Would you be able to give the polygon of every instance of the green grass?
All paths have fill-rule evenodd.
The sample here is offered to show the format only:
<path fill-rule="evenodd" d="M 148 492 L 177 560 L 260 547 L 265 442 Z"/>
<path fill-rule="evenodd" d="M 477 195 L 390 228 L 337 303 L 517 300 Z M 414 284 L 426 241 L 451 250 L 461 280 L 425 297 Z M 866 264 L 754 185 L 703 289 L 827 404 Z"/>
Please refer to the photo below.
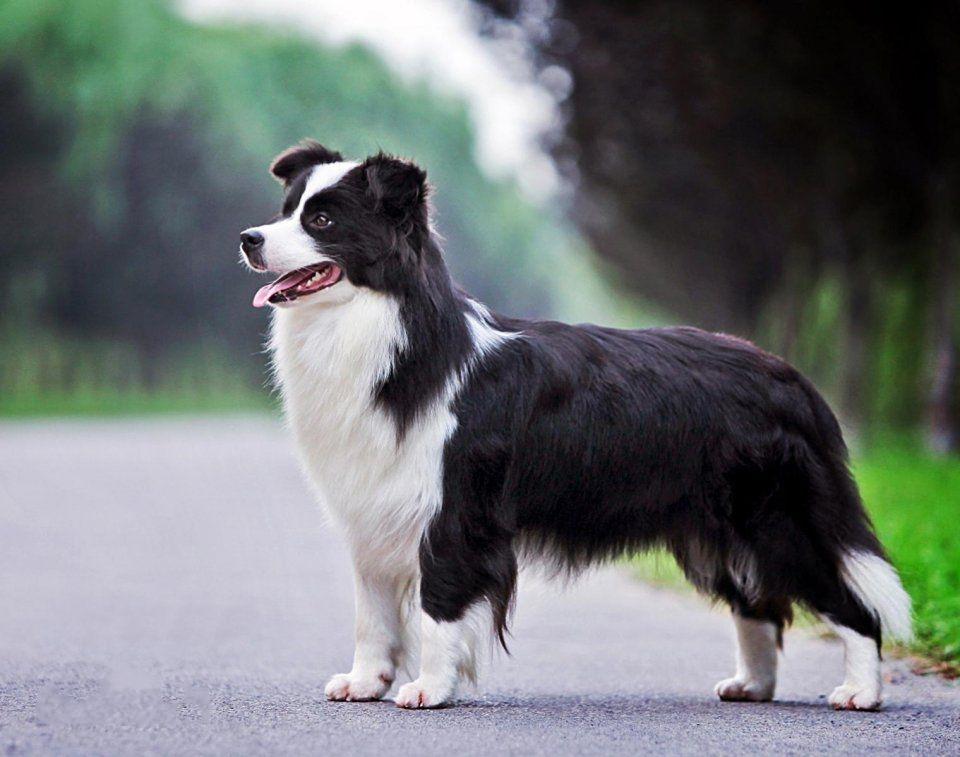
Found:
<path fill-rule="evenodd" d="M 960 662 L 960 460 L 931 458 L 912 451 L 892 448 L 866 455 L 855 463 L 854 470 L 879 535 L 901 573 L 904 584 L 913 599 L 916 623 L 916 640 L 912 649 L 939 660 Z"/>
<path fill-rule="evenodd" d="M 252 392 L 232 391 L 199 390 L 188 392 L 172 389 L 147 390 L 136 388 L 121 392 L 92 388 L 36 394 L 21 394 L 0 396 L 0 419 L 16 419 L 50 417 L 101 417 L 135 415 L 252 412 L 268 412 L 276 407 L 265 390 L 260 396 Z"/>
<path fill-rule="evenodd" d="M 631 570 L 637 578 L 645 582 L 662 588 L 679 589 L 692 589 L 672 556 L 663 547 L 632 557 L 630 563 Z"/>
<path fill-rule="evenodd" d="M 275 399 L 251 377 L 250 366 L 235 366 L 221 350 L 211 346 L 199 346 L 183 350 L 148 369 L 142 356 L 132 347 L 116 343 L 72 338 L 50 333 L 35 333 L 15 338 L 0 332 L 0 354 L 15 356 L 15 360 L 0 361 L 0 418 L 16 418 L 66 416 L 111 416 L 168 413 L 202 413 L 268 411 L 276 407 Z"/>
<path fill-rule="evenodd" d="M 960 663 L 960 459 L 933 458 L 913 449 L 891 446 L 865 454 L 855 461 L 854 472 L 880 538 L 900 572 L 904 585 L 914 601 L 916 639 L 909 649 L 939 661 Z M 671 588 L 687 587 L 687 583 L 672 557 L 661 550 L 637 557 L 630 564 L 639 578 L 652 584 Z M 801 623 L 809 622 L 809 616 L 800 615 Z"/>

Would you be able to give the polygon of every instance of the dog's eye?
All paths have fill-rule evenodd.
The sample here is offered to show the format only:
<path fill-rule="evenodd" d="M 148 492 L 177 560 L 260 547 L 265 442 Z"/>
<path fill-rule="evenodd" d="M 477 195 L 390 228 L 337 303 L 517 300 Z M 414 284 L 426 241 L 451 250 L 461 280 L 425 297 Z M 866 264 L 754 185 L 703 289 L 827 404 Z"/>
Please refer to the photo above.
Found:
<path fill-rule="evenodd" d="M 333 222 L 324 214 L 320 213 L 312 217 L 309 222 L 310 226 L 317 229 L 325 229 L 331 226 Z"/>

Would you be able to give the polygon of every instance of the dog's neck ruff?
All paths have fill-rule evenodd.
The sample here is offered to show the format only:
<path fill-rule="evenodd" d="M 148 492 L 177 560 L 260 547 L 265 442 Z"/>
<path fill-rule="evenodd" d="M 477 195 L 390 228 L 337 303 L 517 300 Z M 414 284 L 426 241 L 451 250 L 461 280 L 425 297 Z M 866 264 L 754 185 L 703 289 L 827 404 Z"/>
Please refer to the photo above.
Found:
<path fill-rule="evenodd" d="M 406 339 L 399 315 L 399 302 L 389 295 L 360 289 L 350 301 L 333 307 L 299 308 L 275 311 L 271 344 L 274 354 L 274 365 L 282 393 L 286 420 L 295 436 L 301 463 L 327 512 L 342 526 L 360 561 L 367 554 L 372 568 L 394 564 L 410 566 L 423 528 L 440 506 L 440 454 L 443 444 L 455 427 L 454 418 L 444 406 L 436 405 L 427 420 L 399 446 L 393 419 L 375 403 L 375 389 L 390 373 L 397 353 L 403 351 Z"/>
<path fill-rule="evenodd" d="M 371 569 L 396 563 L 415 573 L 416 550 L 424 530 L 441 505 L 443 447 L 458 425 L 451 406 L 471 367 L 510 336 L 495 330 L 482 306 L 460 297 L 441 312 L 416 322 L 420 309 L 391 295 L 359 287 L 349 301 L 331 306 L 302 307 L 274 311 L 271 342 L 274 369 L 282 394 L 286 419 L 296 438 L 301 462 L 320 498 L 357 548 L 370 557 Z M 434 329 L 446 328 L 446 336 Z"/>
<path fill-rule="evenodd" d="M 299 395 L 324 397 L 324 408 L 345 398 L 336 396 L 338 391 L 368 399 L 374 407 L 393 417 L 399 439 L 432 403 L 454 395 L 473 366 L 487 354 L 519 335 L 498 329 L 486 307 L 454 290 L 452 285 L 443 292 L 447 301 L 438 306 L 434 296 L 426 306 L 421 298 L 402 299 L 361 287 L 346 303 L 275 311 L 270 344 L 279 381 L 286 401 L 292 389 Z"/>

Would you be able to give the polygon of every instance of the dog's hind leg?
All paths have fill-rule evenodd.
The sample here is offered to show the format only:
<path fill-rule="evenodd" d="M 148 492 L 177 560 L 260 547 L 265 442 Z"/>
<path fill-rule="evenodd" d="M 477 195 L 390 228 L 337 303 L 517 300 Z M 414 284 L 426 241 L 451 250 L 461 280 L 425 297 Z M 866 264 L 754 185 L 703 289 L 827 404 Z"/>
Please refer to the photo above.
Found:
<path fill-rule="evenodd" d="M 771 701 L 776 685 L 777 657 L 784 626 L 792 616 L 790 600 L 782 598 L 765 598 L 763 564 L 747 544 L 730 539 L 701 537 L 696 539 L 674 540 L 671 550 L 690 581 L 703 593 L 726 601 L 731 606 L 736 633 L 736 668 L 734 676 L 719 681 L 713 690 L 724 701 Z M 726 549 L 722 550 L 712 545 L 726 541 Z"/>
<path fill-rule="evenodd" d="M 790 573 L 795 577 L 792 595 L 815 611 L 832 626 L 844 643 L 845 659 L 845 681 L 830 694 L 829 701 L 835 709 L 876 710 L 882 703 L 881 686 L 880 651 L 883 638 L 909 640 L 911 636 L 911 602 L 874 532 L 855 482 L 848 469 L 846 451 L 838 423 L 824 401 L 809 385 L 804 385 L 813 421 L 802 440 L 795 439 L 789 451 L 797 490 L 806 507 L 789 508 L 797 529 L 810 544 L 805 559 L 796 561 Z"/>
<path fill-rule="evenodd" d="M 835 709 L 872 710 L 879 708 L 882 702 L 881 662 L 880 651 L 882 631 L 894 639 L 910 639 L 910 602 L 901 585 L 895 570 L 883 556 L 868 550 L 854 550 L 842 555 L 839 568 L 826 565 L 822 571 L 824 577 L 819 587 L 803 599 L 826 620 L 843 642 L 845 671 L 843 683 L 832 691 L 828 700 Z"/>
<path fill-rule="evenodd" d="M 736 581 L 729 573 L 720 578 L 716 592 L 731 604 L 736 633 L 736 668 L 734 676 L 716 683 L 715 690 L 720 699 L 727 701 L 770 701 L 773 697 L 776 684 L 778 653 L 781 644 L 784 625 L 791 619 L 792 609 L 788 599 L 747 600 Z"/>
<path fill-rule="evenodd" d="M 847 587 L 834 567 L 825 565 L 822 570 L 824 576 L 817 587 L 811 587 L 804 599 L 835 631 L 844 644 L 844 682 L 830 693 L 828 701 L 835 709 L 872 710 L 878 709 L 882 702 L 882 690 L 880 660 L 881 628 L 876 616 L 865 608 L 861 604 Z"/>
<path fill-rule="evenodd" d="M 882 703 L 882 689 L 880 657 L 876 642 L 868 636 L 863 635 L 848 627 L 829 624 L 844 643 L 844 665 L 845 671 L 843 683 L 832 691 L 828 698 L 829 703 L 836 709 L 845 710 L 874 710 L 879 708 Z"/>
<path fill-rule="evenodd" d="M 769 620 L 745 617 L 734 610 L 733 617 L 736 629 L 736 671 L 734 676 L 718 682 L 714 691 L 724 701 L 770 701 L 773 697 L 776 681 L 778 642 L 781 627 Z"/>

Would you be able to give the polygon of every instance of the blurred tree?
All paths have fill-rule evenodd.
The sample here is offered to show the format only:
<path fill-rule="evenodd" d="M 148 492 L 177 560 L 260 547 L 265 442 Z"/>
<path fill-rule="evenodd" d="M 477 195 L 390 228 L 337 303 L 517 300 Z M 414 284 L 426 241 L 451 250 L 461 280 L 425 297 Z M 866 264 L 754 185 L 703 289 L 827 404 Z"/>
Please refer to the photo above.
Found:
<path fill-rule="evenodd" d="M 724 4 L 670 0 L 623 0 L 601 3 L 558 2 L 555 8 L 530 0 L 494 0 L 484 3 L 496 14 L 516 20 L 537 49 L 543 66 L 563 65 L 574 77 L 565 139 L 556 150 L 562 165 L 575 165 L 575 217 L 600 254 L 613 261 L 635 290 L 699 325 L 757 336 L 794 359 L 817 292 L 839 280 L 841 300 L 834 331 L 841 361 L 834 388 L 848 422 L 862 426 L 881 420 L 914 427 L 924 415 L 939 449 L 957 446 L 958 321 L 956 301 L 960 176 L 960 7 L 953 3 L 917 4 L 758 3 L 747 0 Z M 911 312 L 891 314 L 888 299 L 906 288 Z M 877 364 L 895 357 L 903 362 L 894 376 Z M 916 363 L 930 366 L 926 374 L 912 371 Z"/>
<path fill-rule="evenodd" d="M 261 348 L 265 314 L 249 306 L 259 282 L 238 265 L 238 231 L 264 221 L 276 212 L 281 191 L 265 169 L 273 155 L 306 135 L 321 139 L 349 155 L 362 156 L 381 149 L 417 157 L 435 182 L 439 229 L 446 235 L 451 266 L 467 287 L 495 306 L 532 314 L 556 312 L 555 293 L 571 237 L 553 218 L 523 200 L 514 185 L 486 178 L 474 159 L 472 129 L 463 105 L 436 96 L 421 85 L 403 85 L 370 53 L 357 47 L 329 50 L 295 36 L 245 26 L 197 26 L 181 18 L 162 0 L 7 0 L 0 5 L 0 99 L 5 115 L 0 124 L 0 227 L 6 229 L 2 260 L 13 274 L 0 281 L 0 337 L 30 327 L 82 339 L 127 344 L 133 352 L 130 369 L 150 385 L 163 378 L 172 354 L 195 352 L 196 344 L 216 344 L 259 384 L 263 374 Z M 6 369 L 17 369 L 12 360 L 0 368 L 0 392 Z M 42 342 L 28 335 L 20 349 Z"/>

